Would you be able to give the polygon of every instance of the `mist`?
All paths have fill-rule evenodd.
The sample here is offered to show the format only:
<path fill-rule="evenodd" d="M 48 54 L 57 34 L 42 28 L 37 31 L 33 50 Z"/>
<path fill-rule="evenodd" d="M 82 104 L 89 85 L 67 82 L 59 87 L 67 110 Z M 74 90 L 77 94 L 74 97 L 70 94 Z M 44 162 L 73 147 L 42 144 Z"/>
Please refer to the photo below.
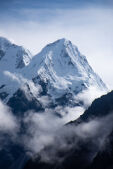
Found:
<path fill-rule="evenodd" d="M 15 133 L 17 131 L 19 126 L 18 123 L 18 122 L 15 116 L 13 116 L 13 114 L 8 106 L 6 105 L 0 100 L 0 132 L 4 132 L 9 133 L 7 132 L 12 132 L 12 129 Z"/>

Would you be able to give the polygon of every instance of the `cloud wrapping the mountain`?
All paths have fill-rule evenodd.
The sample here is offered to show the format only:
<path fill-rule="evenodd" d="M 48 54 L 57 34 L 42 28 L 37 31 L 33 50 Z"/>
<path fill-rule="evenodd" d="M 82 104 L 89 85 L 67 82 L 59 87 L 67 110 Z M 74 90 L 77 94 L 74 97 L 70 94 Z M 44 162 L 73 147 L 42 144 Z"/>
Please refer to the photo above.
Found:
<path fill-rule="evenodd" d="M 27 79 L 21 75 L 20 74 L 12 73 L 8 71 L 4 71 L 4 75 L 8 76 L 10 79 L 11 80 L 17 82 L 17 84 L 19 84 L 18 88 L 19 86 L 25 93 L 28 99 L 30 99 L 28 92 L 28 87 L 27 89 L 28 86 L 26 85 L 29 85 L 30 91 L 34 94 L 32 95 L 36 96 L 40 93 L 42 89 L 40 85 L 36 85 L 35 87 L 35 85 L 32 81 L 32 80 Z"/>
<path fill-rule="evenodd" d="M 76 100 L 81 101 L 83 102 L 85 107 L 88 108 L 86 107 L 90 106 L 94 99 L 98 98 L 103 95 L 107 93 L 107 91 L 103 90 L 100 91 L 99 89 L 94 86 L 92 86 L 87 89 L 89 90 L 84 90 L 75 97 Z"/>
<path fill-rule="evenodd" d="M 40 96 L 38 99 L 43 106 L 44 107 L 48 107 L 48 106 L 51 102 L 48 96 Z"/>
<path fill-rule="evenodd" d="M 20 137 L 20 141 L 26 148 L 27 149 L 34 153 L 36 153 L 40 151 L 46 146 L 53 142 L 53 141 L 56 136 L 56 131 L 59 136 L 59 134 L 58 130 L 60 130 L 64 124 L 72 120 L 74 120 L 78 118 L 83 113 L 85 109 L 81 106 L 72 107 L 66 106 L 67 107 L 59 106 L 58 106 L 54 109 L 49 109 L 45 107 L 50 103 L 50 101 L 48 97 L 39 97 L 39 100 L 45 108 L 45 112 L 27 112 L 25 113 L 25 117 L 22 119 L 17 120 L 10 110 L 10 115 L 6 117 L 6 112 L 9 108 L 5 106 L 0 107 L 4 107 L 5 112 L 4 115 L 3 119 L 5 119 L 11 123 L 8 123 L 9 126 L 10 124 L 12 125 L 6 128 L 10 128 L 12 127 L 12 131 L 16 132 L 15 133 L 18 140 L 18 133 L 16 133 L 17 132 L 13 130 L 13 126 L 15 129 L 15 122 L 17 126 L 18 124 L 18 128 L 22 128 L 21 127 L 20 121 L 22 121 L 27 128 L 27 129 L 24 134 Z M 9 77 L 12 81 L 16 81 L 21 87 L 25 92 L 27 96 L 27 89 L 25 85 L 26 83 L 30 85 L 29 86 L 31 90 L 34 95 L 38 95 L 41 90 L 40 85 L 39 87 L 35 86 L 33 82 L 29 80 L 22 77 L 21 75 L 12 73 L 5 70 L 4 74 Z M 76 100 L 84 102 L 85 107 L 88 107 L 91 103 L 95 97 L 99 96 L 100 95 L 99 91 L 94 88 L 90 88 L 89 91 L 84 91 L 76 96 Z M 67 138 L 67 132 L 69 136 L 70 134 L 68 133 L 74 133 L 71 131 L 75 130 L 75 128 L 70 130 L 70 128 L 65 130 L 67 130 L 66 132 L 63 128 L 64 135 L 65 133 Z M 84 127 L 79 127 L 80 132 L 83 136 L 86 131 L 82 132 Z M 89 124 L 89 129 L 93 128 L 94 129 L 93 123 L 89 123 L 87 125 Z M 58 118 L 60 114 L 61 118 Z M 78 130 L 76 128 L 76 134 Z M 29 140 L 29 143 L 26 142 Z M 57 117 L 55 113 L 57 113 Z"/>
<path fill-rule="evenodd" d="M 58 162 L 64 159 L 64 155 L 62 159 L 61 156 L 58 155 L 60 151 L 68 152 L 72 149 L 72 150 L 74 149 L 75 150 L 80 149 L 80 145 L 82 145 L 78 143 L 82 142 L 83 144 L 88 142 L 90 139 L 90 141 L 92 145 L 92 149 L 93 149 L 93 146 L 96 147 L 95 150 L 92 150 L 92 157 L 91 157 L 91 153 L 89 158 L 92 158 L 93 158 L 95 153 L 99 151 L 97 150 L 102 150 L 103 148 L 106 144 L 106 139 L 108 142 L 108 136 L 111 132 L 113 129 L 113 122 L 112 124 L 113 118 L 113 114 L 112 114 L 100 119 L 95 119 L 91 120 L 87 123 L 82 123 L 77 126 L 67 126 L 58 130 L 54 136 L 53 140 L 50 145 L 49 143 L 48 146 L 50 148 L 47 148 L 47 147 L 40 152 L 41 158 L 42 161 L 46 162 L 50 162 L 50 163 L 54 162 Z"/>
<path fill-rule="evenodd" d="M 11 112 L 9 108 L 0 101 L 0 131 L 6 133 L 10 132 L 11 133 L 15 134 L 16 137 L 11 137 L 11 138 L 15 144 L 18 143 L 18 137 L 19 139 L 19 143 L 25 147 L 27 153 L 29 150 L 33 155 L 38 153 L 41 155 L 41 159 L 42 161 L 51 162 L 62 160 L 62 158 L 59 158 L 58 153 L 60 151 L 68 151 L 72 149 L 74 146 L 74 149 L 79 149 L 79 141 L 86 142 L 90 139 L 93 140 L 93 146 L 97 145 L 97 150 L 98 152 L 98 148 L 102 149 L 107 137 L 110 133 L 113 128 L 113 115 L 112 113 L 107 116 L 100 119 L 98 118 L 93 119 L 86 123 L 82 123 L 77 126 L 72 125 L 62 126 L 65 124 L 66 120 L 62 118 L 57 117 L 52 111 L 51 109 L 46 109 L 45 112 L 39 112 L 41 113 L 33 112 L 26 112 L 24 117 L 21 119 L 16 119 L 14 115 Z M 26 128 L 25 132 L 21 135 L 17 134 L 20 132 L 18 132 L 21 127 L 21 121 L 26 127 Z M 71 109 L 67 108 L 69 112 L 69 110 Z M 50 147 L 49 149 L 46 147 Z M 73 112 L 74 114 L 74 109 Z M 2 146 L 2 141 L 1 144 Z"/>
<path fill-rule="evenodd" d="M 70 107 L 68 106 L 65 107 L 61 106 L 57 106 L 55 109 L 55 111 L 63 118 L 59 120 L 62 121 L 62 125 L 63 124 L 67 123 L 73 120 L 75 120 L 81 116 L 79 115 L 82 115 L 85 110 L 83 106 Z"/>
<path fill-rule="evenodd" d="M 45 108 L 44 112 L 38 112 L 29 111 L 31 112 L 26 112 L 24 117 L 21 119 L 16 119 L 14 115 L 9 111 L 9 108 L 1 103 L 1 115 L 1 121 L 3 118 L 3 122 L 2 122 L 0 127 L 2 132 L 7 131 L 10 129 L 11 132 L 15 133 L 16 137 L 13 141 L 17 143 L 19 137 L 19 143 L 23 145 L 27 151 L 33 152 L 33 156 L 36 153 L 41 153 L 41 156 L 42 160 L 47 161 L 55 161 L 60 159 L 57 155 L 58 151 L 60 150 L 64 151 L 65 150 L 70 150 L 72 147 L 79 148 L 78 144 L 80 140 L 85 141 L 86 141 L 91 138 L 95 138 L 96 137 L 95 143 L 99 146 L 101 146 L 108 133 L 110 132 L 112 115 L 109 118 L 109 116 L 104 119 L 96 119 L 92 120 L 87 123 L 83 123 L 77 126 L 69 126 L 61 127 L 66 123 L 70 121 L 76 119 L 84 112 L 84 108 L 80 106 L 74 107 L 65 106 L 67 107 L 60 106 L 56 106 L 55 110 L 51 108 L 51 109 L 46 108 L 47 104 L 49 104 L 49 98 L 47 97 L 42 97 L 38 99 L 42 102 L 42 103 Z M 16 81 L 21 87 L 25 92 L 27 96 L 27 90 L 28 90 L 25 85 L 27 83 L 29 86 L 31 90 L 34 95 L 38 95 L 41 90 L 40 86 L 38 87 L 30 80 L 23 78 L 21 75 L 12 73 L 5 70 L 4 74 L 9 77 L 12 81 Z M 85 90 L 81 93 L 77 95 L 75 99 L 79 101 L 81 100 L 84 104 L 87 108 L 91 103 L 95 97 L 97 97 L 101 95 L 98 90 L 92 87 L 88 90 L 90 91 Z M 16 128 L 21 129 L 21 121 L 25 126 L 26 130 L 25 131 L 22 135 L 18 135 L 18 131 L 14 129 Z M 62 118 L 59 118 L 55 113 L 59 114 Z M 44 148 L 47 147 L 50 146 L 50 150 Z M 108 131 L 104 130 L 108 128 Z M 11 139 L 13 139 L 12 136 Z M 7 113 L 8 110 L 8 115 Z"/>
<path fill-rule="evenodd" d="M 97 150 L 94 151 L 98 151 L 98 149 L 102 149 L 106 142 L 106 138 L 110 133 L 113 128 L 113 122 L 112 124 L 113 119 L 113 115 L 112 113 L 107 116 L 100 119 L 98 118 L 93 119 L 88 122 L 79 124 L 78 126 L 72 125 L 63 126 L 63 119 L 59 120 L 61 119 L 57 118 L 48 108 L 45 113 L 39 114 L 35 112 L 31 112 L 27 113 L 24 119 L 24 123 L 26 124 L 27 128 L 27 130 L 23 137 L 21 138 L 27 151 L 31 151 L 33 155 L 39 153 L 41 156 L 41 160 L 47 162 L 51 162 L 62 160 L 62 158 L 58 156 L 58 152 L 61 151 L 68 151 L 72 149 L 72 148 L 77 149 L 79 149 L 79 142 L 86 142 L 89 140 L 94 143 L 91 144 L 95 146 L 96 146 Z"/>

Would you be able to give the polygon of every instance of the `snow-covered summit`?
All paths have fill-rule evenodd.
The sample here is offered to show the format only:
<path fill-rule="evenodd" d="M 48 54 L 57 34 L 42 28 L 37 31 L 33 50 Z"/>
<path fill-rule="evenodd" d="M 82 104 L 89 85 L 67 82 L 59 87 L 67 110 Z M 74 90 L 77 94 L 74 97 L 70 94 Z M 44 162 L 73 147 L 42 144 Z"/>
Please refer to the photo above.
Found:
<path fill-rule="evenodd" d="M 64 38 L 49 44 L 44 48 L 42 50 L 38 55 L 34 56 L 30 64 L 27 69 L 27 72 L 29 72 L 29 76 L 36 80 L 36 78 L 40 77 L 40 79 L 44 81 L 49 83 L 49 88 L 48 90 L 50 94 L 54 91 L 58 92 L 56 93 L 61 93 L 65 91 L 66 90 L 71 90 L 77 93 L 91 86 L 95 86 L 100 89 L 102 90 L 106 88 L 105 84 L 104 84 L 100 78 L 93 70 L 89 64 L 85 56 L 81 54 L 76 46 L 72 44 L 72 42 Z M 37 82 L 38 84 L 38 79 Z"/>

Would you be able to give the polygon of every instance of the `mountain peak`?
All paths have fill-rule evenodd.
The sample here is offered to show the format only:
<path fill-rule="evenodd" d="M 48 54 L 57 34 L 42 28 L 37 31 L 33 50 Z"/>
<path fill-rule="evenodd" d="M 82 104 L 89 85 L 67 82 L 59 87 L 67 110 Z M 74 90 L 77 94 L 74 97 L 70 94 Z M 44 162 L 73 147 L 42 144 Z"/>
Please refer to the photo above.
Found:
<path fill-rule="evenodd" d="M 65 47 L 70 44 L 72 44 L 71 41 L 65 38 L 60 38 L 62 39 L 59 39 L 53 42 L 48 44 L 47 46 L 58 46 L 56 45 L 60 46 L 60 45 L 64 47 Z"/>
<path fill-rule="evenodd" d="M 62 39 L 59 39 L 52 43 L 60 43 L 58 42 L 65 44 L 67 42 L 71 42 L 71 41 L 65 38 L 60 38 Z"/>
<path fill-rule="evenodd" d="M 55 53 L 56 57 L 58 56 L 62 56 L 62 54 L 60 54 L 64 52 L 67 56 L 71 57 L 69 56 L 72 56 L 72 52 L 74 57 L 75 54 L 76 56 L 81 53 L 79 51 L 77 47 L 78 46 L 76 46 L 69 40 L 65 38 L 61 38 L 63 39 L 59 39 L 53 42 L 48 44 L 44 47 L 40 53 L 43 53 L 43 57 L 45 54 L 44 54 L 45 52 L 47 57 L 47 53 L 50 52 L 50 51 Z"/>

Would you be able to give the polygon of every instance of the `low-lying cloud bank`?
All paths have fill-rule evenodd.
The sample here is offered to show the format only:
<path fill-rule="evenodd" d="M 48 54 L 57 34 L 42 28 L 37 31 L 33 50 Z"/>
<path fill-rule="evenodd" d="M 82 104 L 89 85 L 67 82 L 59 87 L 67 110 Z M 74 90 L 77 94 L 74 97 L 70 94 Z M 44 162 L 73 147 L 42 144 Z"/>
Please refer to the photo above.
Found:
<path fill-rule="evenodd" d="M 47 110 L 43 113 L 31 112 L 26 112 L 24 117 L 22 119 L 18 119 L 14 116 L 9 108 L 0 101 L 0 132 L 9 134 L 10 136 L 11 134 L 10 138 L 13 142 L 15 144 L 19 143 L 21 145 L 26 149 L 26 152 L 31 152 L 32 155 L 39 153 L 42 161 L 51 162 L 55 162 L 61 160 L 62 160 L 62 158 L 58 156 L 58 152 L 61 151 L 68 151 L 72 149 L 74 146 L 74 149 L 78 149 L 80 148 L 79 141 L 87 142 L 89 139 L 93 140 L 93 144 L 97 146 L 101 150 L 105 144 L 106 139 L 107 137 L 113 129 L 113 113 L 111 113 L 105 117 L 101 118 L 102 119 L 97 118 L 93 119 L 86 123 L 82 123 L 77 126 L 73 125 L 69 125 L 63 126 L 63 124 L 67 121 L 64 119 L 59 119 L 61 118 L 55 116 L 51 111 L 52 110 Z M 20 129 L 21 131 L 21 124 L 24 124 L 25 128 L 25 132 L 21 134 Z M 50 145 L 50 149 L 46 148 L 47 147 L 49 147 Z M 16 135 L 13 138 L 12 135 Z M 1 141 L 1 145 L 2 147 L 2 143 Z M 3 140 L 6 138 L 2 139 Z"/>
<path fill-rule="evenodd" d="M 72 148 L 77 149 L 79 149 L 80 148 L 79 141 L 86 142 L 89 140 L 92 140 L 90 141 L 94 143 L 92 144 L 98 146 L 98 149 L 102 149 L 106 143 L 106 139 L 113 129 L 113 122 L 112 124 L 113 118 L 113 114 L 111 114 L 101 119 L 95 119 L 91 120 L 87 123 L 82 123 L 77 126 L 67 126 L 60 128 L 57 130 L 53 132 L 53 131 L 44 130 L 44 132 L 40 130 L 43 133 L 39 133 L 42 134 L 38 137 L 37 138 L 37 133 L 35 133 L 33 138 L 29 145 L 34 152 L 37 153 L 36 150 L 38 150 L 39 150 L 41 156 L 41 160 L 44 161 L 48 162 L 52 162 L 61 160 L 61 157 L 58 156 L 58 152 L 62 151 L 63 152 L 71 150 Z M 39 149 L 38 149 L 38 145 L 39 145 Z M 45 147 L 49 147 L 49 149 L 47 148 Z M 32 125 L 31 129 L 33 127 Z M 43 151 L 42 149 L 43 147 Z"/>

